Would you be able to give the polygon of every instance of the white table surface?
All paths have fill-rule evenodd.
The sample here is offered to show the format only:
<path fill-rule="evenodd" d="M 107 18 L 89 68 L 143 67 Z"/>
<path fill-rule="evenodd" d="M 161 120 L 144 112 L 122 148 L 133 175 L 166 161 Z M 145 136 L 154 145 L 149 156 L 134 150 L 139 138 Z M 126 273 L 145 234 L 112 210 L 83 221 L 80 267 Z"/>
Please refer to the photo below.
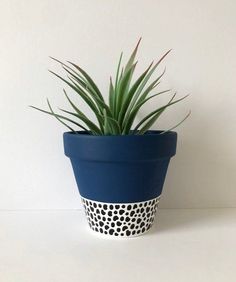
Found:
<path fill-rule="evenodd" d="M 91 233 L 88 228 L 83 212 L 74 210 L 42 211 L 0 211 L 0 282 L 93 282 L 127 282 L 150 282 L 154 281 L 167 282 L 236 282 L 236 209 L 158 209 L 157 223 L 150 232 L 144 236 L 131 239 L 104 239 Z"/>

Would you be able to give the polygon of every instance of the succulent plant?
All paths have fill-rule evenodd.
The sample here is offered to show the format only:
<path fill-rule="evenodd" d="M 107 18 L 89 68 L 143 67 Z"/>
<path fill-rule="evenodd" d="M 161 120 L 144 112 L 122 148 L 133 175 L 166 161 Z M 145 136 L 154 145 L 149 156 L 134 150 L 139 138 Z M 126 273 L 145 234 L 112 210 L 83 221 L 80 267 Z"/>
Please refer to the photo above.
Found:
<path fill-rule="evenodd" d="M 96 116 L 97 122 L 96 124 L 86 116 L 71 99 L 65 90 L 63 89 L 65 97 L 73 110 L 71 111 L 60 109 L 61 113 L 56 113 L 47 99 L 48 111 L 32 106 L 31 107 L 45 113 L 53 116 L 70 130 L 76 134 L 79 128 L 93 135 L 128 135 L 133 134 L 140 135 L 145 133 L 156 121 L 167 108 L 185 99 L 188 95 L 175 100 L 176 93 L 172 95 L 167 103 L 151 112 L 134 126 L 135 119 L 139 111 L 144 104 L 150 100 L 162 94 L 170 92 L 170 90 L 159 91 L 151 95 L 151 92 L 159 85 L 160 81 L 164 74 L 165 70 L 157 77 L 153 81 L 149 83 L 151 77 L 159 65 L 171 50 L 167 51 L 156 63 L 152 62 L 142 74 L 133 82 L 133 76 L 137 63 L 135 60 L 141 38 L 140 38 L 126 65 L 121 67 L 123 52 L 120 56 L 116 72 L 115 79 L 110 78 L 109 93 L 109 99 L 108 104 L 105 100 L 99 89 L 93 80 L 86 71 L 76 64 L 71 62 L 64 63 L 56 59 L 51 57 L 54 61 L 59 62 L 67 75 L 66 79 L 51 70 L 50 72 L 61 80 L 83 99 Z M 179 123 L 170 129 L 159 133 L 162 134 L 173 129 L 179 125 L 189 116 L 190 112 Z M 76 125 L 76 129 L 71 127 Z"/>

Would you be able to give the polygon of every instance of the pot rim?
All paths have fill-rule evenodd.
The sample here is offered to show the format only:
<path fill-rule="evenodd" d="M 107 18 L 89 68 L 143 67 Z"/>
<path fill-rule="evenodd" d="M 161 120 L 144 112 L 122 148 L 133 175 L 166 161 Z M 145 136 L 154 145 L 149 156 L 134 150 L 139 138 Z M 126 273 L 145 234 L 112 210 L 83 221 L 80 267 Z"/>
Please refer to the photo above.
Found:
<path fill-rule="evenodd" d="M 176 151 L 177 133 L 173 131 L 168 132 L 164 134 L 158 134 L 163 131 L 149 131 L 144 135 L 130 135 L 104 136 L 90 135 L 83 131 L 78 131 L 79 135 L 72 132 L 65 132 L 63 136 L 64 142 L 64 149 L 66 156 L 85 160 L 110 161 L 133 161 L 131 162 L 140 161 L 151 161 L 162 158 L 169 158 L 174 155 L 175 155 Z"/>
<path fill-rule="evenodd" d="M 177 132 L 175 131 L 168 131 L 164 133 L 166 134 L 159 134 L 161 133 L 165 131 L 166 130 L 148 130 L 145 134 L 139 135 L 135 134 L 133 135 L 129 134 L 123 135 L 96 135 L 88 134 L 86 131 L 82 130 L 80 131 L 75 131 L 79 134 L 76 134 L 72 131 L 68 131 L 63 133 L 66 135 L 70 135 L 75 137 L 76 138 L 80 138 L 78 137 L 85 138 L 95 138 L 99 139 L 106 138 L 116 138 L 114 139 L 120 138 L 124 139 L 125 138 L 144 138 L 148 136 L 163 137 L 164 137 L 168 135 L 177 135 Z"/>

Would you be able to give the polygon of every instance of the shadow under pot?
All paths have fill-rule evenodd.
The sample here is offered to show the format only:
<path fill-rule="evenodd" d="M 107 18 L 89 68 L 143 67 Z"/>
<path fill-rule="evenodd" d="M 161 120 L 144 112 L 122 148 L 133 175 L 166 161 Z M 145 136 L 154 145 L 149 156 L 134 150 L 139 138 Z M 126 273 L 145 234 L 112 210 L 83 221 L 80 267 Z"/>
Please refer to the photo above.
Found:
<path fill-rule="evenodd" d="M 80 130 L 77 134 L 70 132 L 63 133 L 65 155 L 69 157 L 71 161 L 75 177 L 84 207 L 89 226 L 94 231 L 108 236 L 123 237 L 133 237 L 143 234 L 149 230 L 153 224 L 162 191 L 165 178 L 170 159 L 176 153 L 177 133 L 171 131 L 161 135 L 161 131 L 149 131 L 143 135 L 99 136 L 90 135 Z"/>

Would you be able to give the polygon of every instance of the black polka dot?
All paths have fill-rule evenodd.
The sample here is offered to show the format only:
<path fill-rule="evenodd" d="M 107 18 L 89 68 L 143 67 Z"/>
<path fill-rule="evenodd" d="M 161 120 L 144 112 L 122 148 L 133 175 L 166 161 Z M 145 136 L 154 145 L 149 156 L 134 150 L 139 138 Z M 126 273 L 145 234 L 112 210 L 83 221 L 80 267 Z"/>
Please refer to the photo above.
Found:
<path fill-rule="evenodd" d="M 125 212 L 123 209 L 120 209 L 119 212 L 120 216 L 121 215 Z"/>
<path fill-rule="evenodd" d="M 127 237 L 128 236 L 132 233 L 128 230 L 126 232 Z"/>
<path fill-rule="evenodd" d="M 110 229 L 109 232 L 110 235 L 113 235 L 114 231 L 114 229 Z"/>

